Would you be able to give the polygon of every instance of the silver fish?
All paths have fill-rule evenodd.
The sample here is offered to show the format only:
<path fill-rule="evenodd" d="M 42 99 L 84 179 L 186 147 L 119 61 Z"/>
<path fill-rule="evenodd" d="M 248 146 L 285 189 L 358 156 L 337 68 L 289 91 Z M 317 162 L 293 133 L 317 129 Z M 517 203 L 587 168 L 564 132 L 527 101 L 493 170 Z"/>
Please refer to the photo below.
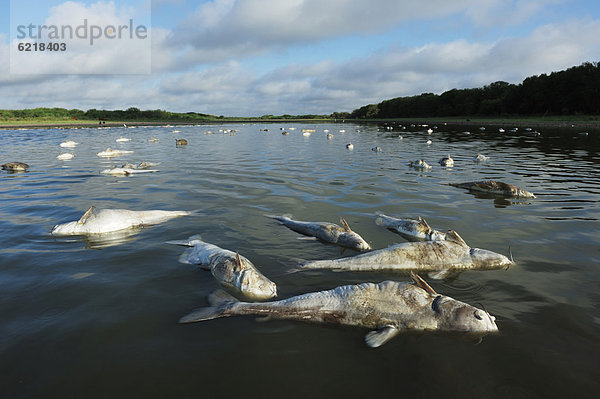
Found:
<path fill-rule="evenodd" d="M 377 250 L 351 257 L 342 258 L 334 260 L 327 260 L 307 261 L 300 266 L 300 270 L 321 269 L 329 269 L 345 271 L 390 271 L 413 272 L 427 272 L 430 278 L 442 279 L 462 271 L 472 269 L 487 270 L 505 268 L 514 264 L 506 256 L 490 251 L 477 248 L 470 248 L 458 234 L 452 230 L 448 230 L 443 241 L 431 241 L 397 244 L 384 249 Z"/>
<path fill-rule="evenodd" d="M 467 189 L 471 191 L 480 192 L 496 195 L 506 198 L 536 198 L 536 196 L 532 193 L 522 189 L 514 185 L 492 180 L 487 180 L 485 181 L 481 181 L 461 183 L 449 183 L 449 185 L 460 188 Z"/>
<path fill-rule="evenodd" d="M 445 240 L 445 233 L 432 229 L 424 219 L 419 216 L 418 220 L 408 219 L 398 219 L 393 217 L 387 216 L 382 213 L 377 214 L 376 224 L 386 228 L 400 235 L 410 241 L 428 241 Z"/>
<path fill-rule="evenodd" d="M 56 236 L 73 235 L 100 234 L 143 226 L 158 224 L 176 217 L 190 215 L 192 212 L 184 211 L 172 211 L 158 210 L 136 211 L 121 209 L 102 209 L 98 210 L 92 205 L 79 220 L 56 225 L 52 229 L 51 234 Z"/>
<path fill-rule="evenodd" d="M 371 249 L 369 244 L 358 234 L 351 229 L 345 220 L 341 218 L 342 227 L 332 223 L 322 222 L 310 222 L 296 221 L 286 216 L 278 216 L 266 215 L 269 217 L 279 221 L 283 225 L 296 232 L 304 235 L 314 237 L 324 242 L 336 244 L 343 247 L 353 249 L 359 251 L 366 251 Z"/>
<path fill-rule="evenodd" d="M 467 333 L 489 333 L 499 331 L 494 317 L 482 310 L 444 295 L 439 295 L 418 276 L 413 276 L 416 285 L 402 282 L 386 281 L 377 284 L 369 283 L 341 286 L 331 290 L 309 293 L 278 301 L 259 303 L 238 302 L 233 298 L 222 295 L 209 295 L 210 307 L 201 308 L 180 319 L 181 324 L 237 315 L 258 315 L 270 318 L 302 321 L 314 323 L 356 326 L 372 329 L 364 338 L 369 347 L 380 347 L 401 331 L 415 330 L 426 331 L 451 331 Z"/>
<path fill-rule="evenodd" d="M 183 263 L 199 265 L 202 269 L 209 270 L 219 283 L 229 291 L 242 296 L 251 300 L 264 300 L 277 296 L 276 284 L 263 275 L 260 271 L 258 271 L 251 261 L 235 252 L 230 251 L 209 243 L 203 241 L 199 235 L 190 237 L 188 240 L 180 241 L 169 241 L 166 243 L 181 245 L 191 247 L 180 256 L 179 261 Z"/>

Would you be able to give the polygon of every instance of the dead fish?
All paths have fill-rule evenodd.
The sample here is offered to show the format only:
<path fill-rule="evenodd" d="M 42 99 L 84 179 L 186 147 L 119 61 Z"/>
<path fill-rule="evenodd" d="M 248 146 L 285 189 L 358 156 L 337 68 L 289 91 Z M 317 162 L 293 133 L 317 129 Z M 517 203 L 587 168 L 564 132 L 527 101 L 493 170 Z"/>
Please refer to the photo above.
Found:
<path fill-rule="evenodd" d="M 418 159 L 420 160 L 410 161 L 409 162 L 409 166 L 414 168 L 417 169 L 430 169 L 431 167 L 430 165 L 426 163 L 423 159 Z"/>
<path fill-rule="evenodd" d="M 414 272 L 427 272 L 430 278 L 443 279 L 466 270 L 486 270 L 506 268 L 514 264 L 506 256 L 487 250 L 469 247 L 459 235 L 454 230 L 448 230 L 445 235 L 445 240 L 435 241 L 416 242 L 397 244 L 384 249 L 376 250 L 364 254 L 332 260 L 320 260 L 303 262 L 298 270 L 327 269 L 345 271 L 385 271 Z"/>
<path fill-rule="evenodd" d="M 439 162 L 440 164 L 441 165 L 447 167 L 451 167 L 454 165 L 454 161 L 449 154 L 445 157 L 441 158 Z"/>
<path fill-rule="evenodd" d="M 188 143 L 189 142 L 185 139 L 176 139 L 176 146 L 178 146 L 187 145 Z"/>
<path fill-rule="evenodd" d="M 102 152 L 97 153 L 97 156 L 102 157 L 113 157 L 120 156 L 120 155 L 133 153 L 133 151 L 127 150 L 115 150 L 108 148 L 104 151 L 100 151 Z"/>
<path fill-rule="evenodd" d="M 467 189 L 471 191 L 482 192 L 500 196 L 506 198 L 536 198 L 536 196 L 532 193 L 522 189 L 514 185 L 492 180 L 461 183 L 449 183 L 449 185 L 460 188 Z"/>
<path fill-rule="evenodd" d="M 279 216 L 265 215 L 278 221 L 283 225 L 296 232 L 307 236 L 314 237 L 324 242 L 335 244 L 347 248 L 353 249 L 359 251 L 366 251 L 371 249 L 369 244 L 358 234 L 351 229 L 345 220 L 341 218 L 342 227 L 332 223 L 322 222 L 311 222 L 295 221 L 286 216 Z"/>
<path fill-rule="evenodd" d="M 219 283 L 225 288 L 231 292 L 252 300 L 264 300 L 277 296 L 276 284 L 266 277 L 253 265 L 251 261 L 235 252 L 230 251 L 209 243 L 204 242 L 199 235 L 190 237 L 188 240 L 180 241 L 169 241 L 166 243 L 181 245 L 191 247 L 180 256 L 179 261 L 183 263 L 199 265 L 202 269 L 209 270 Z"/>
<path fill-rule="evenodd" d="M 424 219 L 419 216 L 418 220 L 408 219 L 400 219 L 384 215 L 382 212 L 377 214 L 376 224 L 386 228 L 402 236 L 410 241 L 428 241 L 445 240 L 445 233 L 432 229 Z"/>
<path fill-rule="evenodd" d="M 25 163 L 19 162 L 10 162 L 5 164 L 1 165 L 2 169 L 9 171 L 26 171 L 29 167 L 29 165 Z"/>
<path fill-rule="evenodd" d="M 479 154 L 473 158 L 473 161 L 477 163 L 485 162 L 485 161 L 489 160 L 489 157 L 482 154 Z"/>
<path fill-rule="evenodd" d="M 137 211 L 122 209 L 97 209 L 92 205 L 79 220 L 56 225 L 52 229 L 51 234 L 56 236 L 73 235 L 100 234 L 143 226 L 158 224 L 179 216 L 186 216 L 191 214 L 191 212 L 185 211 L 173 211 L 157 210 Z"/>
<path fill-rule="evenodd" d="M 148 169 L 127 168 L 121 167 L 115 167 L 117 168 L 112 168 L 103 170 L 101 173 L 104 174 L 108 174 L 118 176 L 129 176 L 135 174 L 150 173 L 157 172 L 160 170 Z"/>
<path fill-rule="evenodd" d="M 419 277 L 414 275 L 415 285 L 405 282 L 385 281 L 378 284 L 370 283 L 341 286 L 331 290 L 309 293 L 278 301 L 258 303 L 240 302 L 224 293 L 215 293 L 209 296 L 210 307 L 201 308 L 181 318 L 179 323 L 189 323 L 239 315 L 256 315 L 274 319 L 294 320 L 320 324 L 328 324 L 354 326 L 372 329 L 365 337 L 366 344 L 373 348 L 383 345 L 400 332 L 413 330 L 420 331 L 442 331 L 485 334 L 499 331 L 494 317 L 485 311 L 447 296 L 438 294 L 425 282 Z"/>
<path fill-rule="evenodd" d="M 78 145 L 78 143 L 71 140 L 67 140 L 61 143 L 60 142 L 60 147 L 67 148 L 72 148 Z"/>

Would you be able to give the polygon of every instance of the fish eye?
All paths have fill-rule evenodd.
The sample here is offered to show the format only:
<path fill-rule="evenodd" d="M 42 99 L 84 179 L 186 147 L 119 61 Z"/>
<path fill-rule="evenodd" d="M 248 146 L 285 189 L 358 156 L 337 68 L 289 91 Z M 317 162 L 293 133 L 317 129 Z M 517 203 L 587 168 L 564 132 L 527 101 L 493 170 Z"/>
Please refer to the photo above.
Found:
<path fill-rule="evenodd" d="M 482 318 L 479 313 L 480 312 L 476 310 L 474 313 L 475 318 L 479 320 L 482 320 Z"/>

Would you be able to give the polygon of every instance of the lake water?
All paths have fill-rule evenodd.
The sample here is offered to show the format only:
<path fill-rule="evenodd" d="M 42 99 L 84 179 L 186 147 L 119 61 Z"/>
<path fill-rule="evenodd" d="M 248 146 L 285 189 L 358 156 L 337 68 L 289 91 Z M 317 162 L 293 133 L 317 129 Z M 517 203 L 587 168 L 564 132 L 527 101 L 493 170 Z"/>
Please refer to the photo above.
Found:
<path fill-rule="evenodd" d="M 31 165 L 29 173 L 0 173 L 0 388 L 2 398 L 63 398 L 370 397 L 488 397 L 509 398 L 596 397 L 600 385 L 600 132 L 591 130 L 589 136 L 579 135 L 580 129 L 541 129 L 542 136 L 501 133 L 494 127 L 441 126 L 429 136 L 423 127 L 390 130 L 376 125 L 294 123 L 289 135 L 282 135 L 278 125 L 256 124 L 61 130 L 1 130 L 0 163 L 23 161 Z M 207 303 L 205 297 L 219 286 L 210 273 L 177 261 L 184 248 L 164 243 L 200 233 L 205 241 L 242 253 L 278 285 L 279 298 L 366 281 L 407 280 L 403 275 L 319 271 L 288 273 L 293 259 L 333 259 L 341 256 L 339 247 L 306 240 L 263 215 L 288 213 L 300 220 L 337 222 L 341 216 L 377 250 L 405 240 L 375 224 L 375 211 L 398 217 L 424 217 L 434 229 L 455 229 L 469 245 L 506 254 L 510 245 L 517 265 L 507 270 L 466 272 L 450 282 L 427 280 L 439 292 L 485 309 L 496 317 L 500 332 L 480 340 L 456 334 L 404 332 L 376 350 L 364 344 L 365 329 L 316 325 L 287 321 L 259 322 L 252 317 L 234 317 L 186 325 L 177 324 L 178 318 Z M 101 208 L 196 210 L 196 214 L 144 229 L 117 242 L 94 243 L 78 238 L 53 238 L 49 233 L 54 224 L 78 219 L 92 205 Z M 515 184 L 535 193 L 539 198 L 522 202 L 479 197 L 445 183 L 493 179 Z M 125 177 L 104 176 L 99 171 L 125 162 L 158 161 L 158 173 Z M 79 143 L 72 161 L 58 161 L 59 143 L 69 138 Z M 95 155 L 109 147 L 131 150 L 135 153 L 110 160 Z M 407 161 L 423 157 L 433 168 L 424 172 L 409 168 Z M 449 153 L 456 161 L 453 168 L 441 167 L 436 161 Z M 485 164 L 471 160 L 478 152 L 491 157 Z M 175 138 L 187 138 L 189 145 L 176 148 Z M 302 135 L 301 128 L 316 129 L 309 138 Z M 221 134 L 218 129 L 236 129 L 236 134 Z M 131 142 L 115 143 L 120 136 L 129 137 Z M 324 128 L 335 135 L 328 141 Z M 344 146 L 352 141 L 353 152 Z M 160 141 L 146 142 L 152 135 Z"/>

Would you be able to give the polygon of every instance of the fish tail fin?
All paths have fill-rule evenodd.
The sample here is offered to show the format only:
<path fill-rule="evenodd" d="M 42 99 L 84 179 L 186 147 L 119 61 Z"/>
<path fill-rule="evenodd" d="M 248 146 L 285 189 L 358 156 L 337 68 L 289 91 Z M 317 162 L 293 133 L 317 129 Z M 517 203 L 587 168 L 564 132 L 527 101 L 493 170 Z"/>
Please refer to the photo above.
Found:
<path fill-rule="evenodd" d="M 179 323 L 183 324 L 209 320 L 227 316 L 225 315 L 226 308 L 218 307 L 212 307 L 208 307 L 200 308 L 184 316 L 179 319 Z"/>
<path fill-rule="evenodd" d="M 291 214 L 275 215 L 269 214 L 265 214 L 264 216 L 281 222 L 286 219 L 290 219 L 292 218 Z"/>
<path fill-rule="evenodd" d="M 170 244 L 184 246 L 186 246 L 190 247 L 195 245 L 193 244 L 198 241 L 203 241 L 201 235 L 197 234 L 199 235 L 194 235 L 185 240 L 175 240 L 165 241 L 165 243 Z"/>
<path fill-rule="evenodd" d="M 237 299 L 223 290 L 219 289 L 209 294 L 208 299 L 210 306 L 197 309 L 179 319 L 179 323 L 190 323 L 215 319 L 217 318 L 229 316 L 227 312 L 232 306 L 239 302 Z"/>
<path fill-rule="evenodd" d="M 296 273 L 302 271 L 304 264 L 308 263 L 308 261 L 304 259 L 299 258 L 295 258 L 280 256 L 277 260 L 279 264 L 283 265 L 282 271 L 279 273 L 282 275 L 287 275 Z"/>

